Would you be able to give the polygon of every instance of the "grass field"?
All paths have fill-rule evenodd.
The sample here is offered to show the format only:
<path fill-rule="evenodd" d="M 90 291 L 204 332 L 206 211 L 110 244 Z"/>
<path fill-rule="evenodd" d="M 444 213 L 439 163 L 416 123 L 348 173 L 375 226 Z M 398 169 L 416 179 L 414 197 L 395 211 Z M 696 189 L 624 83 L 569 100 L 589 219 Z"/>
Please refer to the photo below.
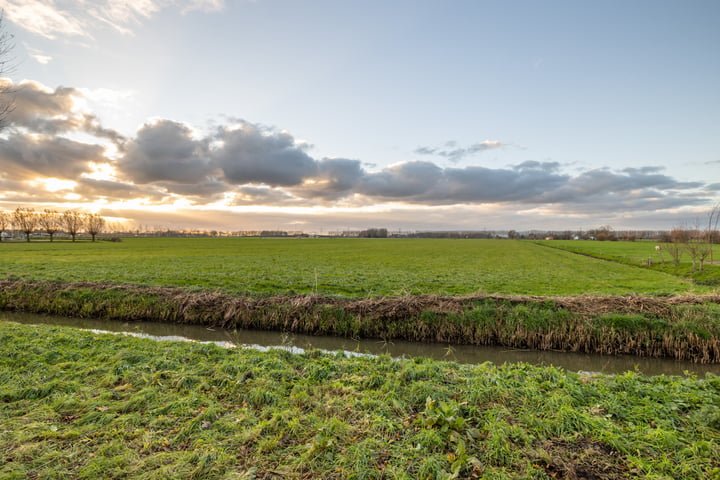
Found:
<path fill-rule="evenodd" d="M 720 479 L 720 377 L 644 377 L 633 372 L 617 376 L 583 375 L 521 364 L 467 366 L 421 359 L 355 358 L 311 352 L 301 355 L 280 351 L 260 352 L 198 344 L 164 342 L 82 332 L 73 329 L 0 323 L 0 478 L 11 479 L 185 478 L 190 479 L 352 478 L 421 479 L 481 478 L 504 479 L 609 479 L 626 478 Z"/>
<path fill-rule="evenodd" d="M 232 293 L 258 295 L 313 293 L 359 298 L 376 296 L 429 294 L 456 295 L 483 293 L 545 295 L 611 294 L 616 295 L 642 294 L 659 295 L 711 291 L 707 288 L 696 286 L 688 279 L 633 266 L 599 260 L 524 241 L 494 240 L 362 239 L 295 239 L 209 238 L 195 239 L 129 238 L 119 243 L 109 242 L 88 243 L 42 242 L 0 244 L 0 278 L 64 282 L 88 281 L 143 285 L 177 286 L 203 290 L 221 289 Z M 641 243 L 617 242 L 574 242 L 604 247 L 645 248 Z"/>
<path fill-rule="evenodd" d="M 600 241 L 562 241 L 546 241 L 538 242 L 539 244 L 564 250 L 622 263 L 631 266 L 637 266 L 659 272 L 667 273 L 682 278 L 693 279 L 696 284 L 720 287 L 720 265 L 705 264 L 703 271 L 699 271 L 698 267 L 693 268 L 692 262 L 689 256 L 685 253 L 681 255 L 679 265 L 675 266 L 669 253 L 662 250 L 660 252 L 656 251 L 655 246 L 666 247 L 662 244 L 649 241 L 626 242 Z M 720 246 L 716 245 L 713 252 L 714 261 L 720 261 Z"/>

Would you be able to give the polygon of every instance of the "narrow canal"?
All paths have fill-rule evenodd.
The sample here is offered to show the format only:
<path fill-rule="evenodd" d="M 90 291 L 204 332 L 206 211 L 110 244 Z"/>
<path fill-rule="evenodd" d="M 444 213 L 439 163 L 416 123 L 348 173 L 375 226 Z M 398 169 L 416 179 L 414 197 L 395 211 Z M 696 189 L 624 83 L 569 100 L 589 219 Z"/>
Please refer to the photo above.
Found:
<path fill-rule="evenodd" d="M 692 374 L 703 375 L 708 372 L 720 375 L 720 365 L 704 365 L 669 359 L 658 359 L 629 356 L 611 356 L 543 351 L 510 349 L 503 347 L 493 347 L 433 344 L 402 341 L 385 342 L 371 339 L 359 340 L 326 336 L 314 336 L 263 331 L 210 329 L 202 326 L 172 324 L 153 322 L 127 322 L 108 320 L 70 318 L 13 312 L 0 312 L 0 321 L 9 321 L 26 324 L 60 325 L 101 332 L 122 333 L 162 340 L 189 340 L 264 349 L 277 347 L 291 348 L 299 352 L 308 349 L 349 352 L 353 354 L 388 354 L 394 357 L 428 357 L 439 360 L 447 360 L 475 364 L 490 362 L 497 364 L 523 362 L 537 365 L 556 366 L 572 371 L 598 372 L 616 374 L 636 369 L 644 375 L 682 375 L 688 372 Z"/>

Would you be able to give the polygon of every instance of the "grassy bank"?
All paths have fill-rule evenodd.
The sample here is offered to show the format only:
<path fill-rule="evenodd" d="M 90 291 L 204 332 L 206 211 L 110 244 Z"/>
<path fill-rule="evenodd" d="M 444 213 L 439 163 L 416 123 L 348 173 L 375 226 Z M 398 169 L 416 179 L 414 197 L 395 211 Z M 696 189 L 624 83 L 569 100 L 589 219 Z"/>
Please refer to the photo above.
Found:
<path fill-rule="evenodd" d="M 690 280 L 633 266 L 604 261 L 544 247 L 528 241 L 492 240 L 368 239 L 154 238 L 128 238 L 119 243 L 106 242 L 74 244 L 67 242 L 48 242 L 0 244 L 0 278 L 68 282 L 87 281 L 150 286 L 170 286 L 207 290 L 219 289 L 234 294 L 260 296 L 274 295 L 319 294 L 357 298 L 432 294 L 437 295 L 466 295 L 478 293 L 513 295 L 658 295 L 711 292 L 710 288 L 693 285 Z"/>
<path fill-rule="evenodd" d="M 89 318 L 105 318 L 130 321 L 150 320 L 231 328 L 242 328 L 362 338 L 398 339 L 451 344 L 498 345 L 517 348 L 610 354 L 627 354 L 650 357 L 667 357 L 704 363 L 720 363 L 720 296 L 632 297 L 533 297 L 480 295 L 459 297 L 422 296 L 351 299 L 341 297 L 297 296 L 249 297 L 165 287 L 134 287 L 105 284 L 2 281 L 0 285 L 0 309 Z"/>
<path fill-rule="evenodd" d="M 411 479 L 479 478 L 576 479 L 657 478 L 720 479 L 720 377 L 709 375 L 704 378 L 644 377 L 631 372 L 618 377 L 583 376 L 558 369 L 515 365 L 497 367 L 490 364 L 472 366 L 418 359 L 353 358 L 315 353 L 297 355 L 277 350 L 265 353 L 188 343 L 174 343 L 90 333 L 55 327 L 34 327 L 0 322 L 0 477 L 9 479 L 128 478 L 268 479 L 273 478 L 404 478 Z"/>

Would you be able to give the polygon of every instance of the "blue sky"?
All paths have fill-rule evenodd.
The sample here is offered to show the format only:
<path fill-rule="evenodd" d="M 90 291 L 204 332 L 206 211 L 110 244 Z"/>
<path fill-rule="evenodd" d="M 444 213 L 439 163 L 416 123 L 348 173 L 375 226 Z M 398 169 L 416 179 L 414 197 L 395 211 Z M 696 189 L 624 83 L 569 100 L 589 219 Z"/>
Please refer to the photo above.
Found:
<path fill-rule="evenodd" d="M 15 35 L 17 65 L 9 77 L 21 90 L 0 158 L 6 166 L 0 180 L 0 202 L 8 209 L 20 204 L 44 208 L 87 208 L 131 222 L 175 227 L 325 229 L 377 226 L 408 229 L 584 229 L 609 224 L 617 228 L 668 228 L 701 217 L 720 196 L 720 5 L 714 1 L 501 2 L 487 1 L 224 1 L 220 0 L 64 1 L 4 0 L 5 28 Z"/>

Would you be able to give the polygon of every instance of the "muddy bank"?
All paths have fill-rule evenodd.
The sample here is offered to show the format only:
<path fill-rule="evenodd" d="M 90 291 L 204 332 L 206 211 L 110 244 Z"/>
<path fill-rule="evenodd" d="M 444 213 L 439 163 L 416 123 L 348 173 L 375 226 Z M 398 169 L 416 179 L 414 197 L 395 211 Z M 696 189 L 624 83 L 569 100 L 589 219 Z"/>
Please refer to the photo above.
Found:
<path fill-rule="evenodd" d="M 231 328 L 243 328 L 362 338 L 396 339 L 451 344 L 487 345 L 602 354 L 629 354 L 647 357 L 667 357 L 703 363 L 720 363 L 720 295 L 657 297 L 624 297 L 602 296 L 556 297 L 479 295 L 458 297 L 422 296 L 353 299 L 312 295 L 299 296 L 239 297 L 216 291 L 197 291 L 165 287 L 147 287 L 93 283 L 77 283 L 0 281 L 0 309 L 90 318 L 105 318 L 132 321 L 150 320 Z"/>

